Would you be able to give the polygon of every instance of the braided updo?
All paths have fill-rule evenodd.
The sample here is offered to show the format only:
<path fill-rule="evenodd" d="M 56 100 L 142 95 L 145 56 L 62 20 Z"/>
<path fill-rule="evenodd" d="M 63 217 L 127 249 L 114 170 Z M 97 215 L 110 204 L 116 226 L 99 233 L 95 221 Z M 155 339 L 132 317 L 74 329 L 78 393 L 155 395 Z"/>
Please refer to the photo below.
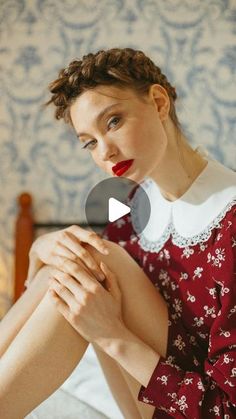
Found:
<path fill-rule="evenodd" d="M 49 89 L 52 94 L 51 98 L 45 105 L 53 103 L 56 107 L 55 118 L 59 120 L 63 118 L 66 123 L 71 123 L 70 114 L 70 107 L 74 100 L 83 92 L 89 89 L 92 89 L 99 85 L 115 85 L 118 87 L 127 87 L 131 88 L 139 94 L 143 94 L 147 93 L 150 86 L 157 83 L 164 87 L 168 94 L 170 101 L 170 116 L 175 126 L 180 129 L 180 125 L 176 113 L 174 103 L 177 98 L 176 90 L 169 82 L 158 66 L 141 51 L 128 48 L 114 48 L 106 50 L 101 50 L 93 54 L 84 55 L 82 59 L 72 61 L 68 66 L 60 71 L 57 79 L 50 83 Z"/>

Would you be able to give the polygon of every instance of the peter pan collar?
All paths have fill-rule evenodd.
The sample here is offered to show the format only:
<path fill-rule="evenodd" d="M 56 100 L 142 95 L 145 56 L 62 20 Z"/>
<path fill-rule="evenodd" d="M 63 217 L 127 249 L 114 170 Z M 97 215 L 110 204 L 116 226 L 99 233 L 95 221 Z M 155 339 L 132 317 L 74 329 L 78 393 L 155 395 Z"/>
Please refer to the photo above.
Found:
<path fill-rule="evenodd" d="M 144 230 L 140 234 L 140 217 L 143 215 L 142 206 L 139 201 L 140 188 L 138 188 L 132 199 L 134 205 L 136 209 L 135 214 L 132 218 L 132 222 L 134 229 L 139 237 L 139 244 L 145 251 L 158 252 L 163 247 L 170 237 L 172 237 L 172 242 L 179 247 L 183 247 L 207 241 L 210 236 L 212 229 L 218 226 L 220 222 L 236 202 L 236 173 L 224 166 L 216 160 L 210 158 L 203 148 L 200 146 L 195 150 L 200 153 L 208 162 L 202 171 L 189 188 L 181 197 L 174 201 L 169 201 L 163 197 L 157 185 L 152 179 L 148 178 L 142 183 L 142 187 L 148 195 L 151 206 L 151 214 L 147 225 Z"/>

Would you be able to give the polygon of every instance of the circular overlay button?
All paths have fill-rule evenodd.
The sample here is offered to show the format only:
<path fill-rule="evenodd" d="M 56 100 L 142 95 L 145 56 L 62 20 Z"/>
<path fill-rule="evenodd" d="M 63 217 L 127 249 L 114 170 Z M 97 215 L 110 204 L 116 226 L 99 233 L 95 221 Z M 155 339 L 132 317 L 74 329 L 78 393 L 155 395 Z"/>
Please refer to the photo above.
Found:
<path fill-rule="evenodd" d="M 85 205 L 85 211 L 88 225 L 92 229 L 94 228 L 94 224 L 102 224 L 106 225 L 111 222 L 114 222 L 129 214 L 134 231 L 139 234 L 143 231 L 147 224 L 150 216 L 151 210 L 150 202 L 147 194 L 142 186 L 131 180 L 123 177 L 121 178 L 114 177 L 100 181 L 89 193 Z"/>

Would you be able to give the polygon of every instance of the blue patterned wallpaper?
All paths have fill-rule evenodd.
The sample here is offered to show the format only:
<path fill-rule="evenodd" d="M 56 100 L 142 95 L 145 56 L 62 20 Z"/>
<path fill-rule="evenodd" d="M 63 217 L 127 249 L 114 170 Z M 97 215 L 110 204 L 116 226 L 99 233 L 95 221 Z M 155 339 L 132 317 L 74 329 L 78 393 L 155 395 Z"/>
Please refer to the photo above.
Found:
<path fill-rule="evenodd" d="M 0 160 L 0 317 L 10 307 L 13 285 L 13 271 L 12 256 L 17 194 L 25 190 L 30 191 L 34 197 L 35 215 L 39 221 L 84 219 L 83 205 L 89 189 L 104 176 L 92 163 L 88 154 L 81 150 L 72 131 L 61 122 L 53 121 L 53 109 L 42 110 L 41 104 L 47 100 L 47 84 L 57 76 L 58 70 L 66 65 L 74 58 L 103 48 L 127 46 L 143 50 L 160 66 L 175 86 L 179 95 L 178 114 L 191 144 L 203 144 L 213 156 L 231 168 L 236 168 L 235 136 L 236 132 L 236 4 L 234 0 L 132 0 L 0 0 L 0 141 L 1 147 Z"/>

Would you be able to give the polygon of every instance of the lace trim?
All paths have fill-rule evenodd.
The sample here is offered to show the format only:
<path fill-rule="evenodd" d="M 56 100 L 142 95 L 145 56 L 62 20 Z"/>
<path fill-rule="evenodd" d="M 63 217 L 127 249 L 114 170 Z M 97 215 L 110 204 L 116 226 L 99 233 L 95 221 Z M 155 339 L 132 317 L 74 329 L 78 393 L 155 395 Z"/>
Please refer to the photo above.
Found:
<path fill-rule="evenodd" d="M 207 241 L 211 235 L 212 229 L 220 227 L 220 223 L 225 216 L 228 211 L 236 204 L 236 199 L 233 199 L 233 201 L 229 202 L 226 206 L 213 221 L 212 223 L 207 226 L 205 230 L 198 234 L 194 236 L 186 238 L 180 235 L 175 228 L 171 220 L 160 239 L 156 241 L 150 241 L 144 237 L 141 237 L 138 242 L 142 249 L 152 253 L 160 251 L 164 245 L 169 239 L 172 235 L 172 243 L 181 248 L 188 246 L 193 246 L 199 243 L 202 243 Z"/>

